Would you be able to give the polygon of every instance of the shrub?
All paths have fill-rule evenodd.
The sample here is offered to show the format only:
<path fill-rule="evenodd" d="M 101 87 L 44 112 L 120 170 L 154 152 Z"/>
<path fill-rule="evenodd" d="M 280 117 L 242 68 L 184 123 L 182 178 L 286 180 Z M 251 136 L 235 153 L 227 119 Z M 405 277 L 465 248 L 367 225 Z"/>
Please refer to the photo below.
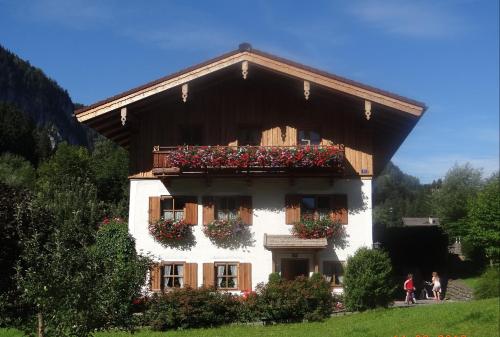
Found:
<path fill-rule="evenodd" d="M 212 327 L 230 323 L 236 321 L 238 317 L 238 313 L 239 301 L 232 295 L 228 293 L 217 292 L 212 288 L 201 288 L 197 289 L 187 288 L 175 289 L 164 294 L 154 296 L 151 301 L 150 308 L 146 314 L 148 320 L 153 330 L 165 331 L 170 329 Z"/>
<path fill-rule="evenodd" d="M 262 311 L 260 307 L 259 298 L 258 294 L 254 291 L 250 292 L 245 292 L 241 297 L 235 297 L 239 300 L 239 305 L 235 307 L 238 309 L 237 316 L 237 322 L 251 322 L 260 321 L 263 316 Z"/>
<path fill-rule="evenodd" d="M 354 256 L 348 259 L 344 278 L 345 300 L 346 308 L 353 311 L 361 311 L 379 306 L 387 307 L 392 300 L 395 289 L 392 279 L 392 268 L 390 259 L 386 253 L 380 250 L 373 250 L 366 248 L 361 248 L 356 251 Z"/>
<path fill-rule="evenodd" d="M 487 268 L 486 272 L 481 275 L 474 290 L 474 297 L 477 299 L 482 299 L 498 297 L 500 295 L 499 286 L 499 279 L 500 275 L 498 267 L 492 267 L 488 269 Z"/>
<path fill-rule="evenodd" d="M 312 321 L 316 321 L 321 320 L 329 316 L 332 311 L 332 298 L 329 285 L 319 274 L 314 274 L 310 279 L 303 277 L 299 277 L 293 281 L 283 280 L 271 274 L 269 283 L 265 284 L 258 284 L 257 289 L 259 308 L 261 311 L 263 319 L 276 322 L 299 322 L 305 319 Z"/>
<path fill-rule="evenodd" d="M 149 263 L 148 259 L 137 254 L 135 247 L 135 242 L 128 232 L 127 222 L 119 218 L 104 220 L 96 235 L 96 243 L 90 248 L 90 252 L 96 266 L 96 273 L 100 276 L 95 278 L 93 285 L 98 305 L 99 327 L 114 327 L 131 328 L 132 316 L 141 288 L 145 282 Z"/>

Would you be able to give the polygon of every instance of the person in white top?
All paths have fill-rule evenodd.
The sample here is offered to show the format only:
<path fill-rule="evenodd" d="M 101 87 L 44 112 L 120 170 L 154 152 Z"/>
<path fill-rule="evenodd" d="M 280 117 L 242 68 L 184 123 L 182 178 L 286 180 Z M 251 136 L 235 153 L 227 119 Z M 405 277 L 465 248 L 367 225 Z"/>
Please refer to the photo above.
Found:
<path fill-rule="evenodd" d="M 432 290 L 436 301 L 440 301 L 441 287 L 440 279 L 437 272 L 433 272 L 432 275 L 432 280 L 433 286 Z"/>

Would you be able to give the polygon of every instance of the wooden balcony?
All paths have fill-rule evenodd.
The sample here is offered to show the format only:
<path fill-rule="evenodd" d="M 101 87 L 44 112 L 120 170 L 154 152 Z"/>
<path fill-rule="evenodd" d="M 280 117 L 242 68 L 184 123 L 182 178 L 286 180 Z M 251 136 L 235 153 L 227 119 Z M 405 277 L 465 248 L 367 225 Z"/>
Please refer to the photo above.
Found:
<path fill-rule="evenodd" d="M 343 173 L 345 164 L 345 154 L 343 145 L 329 145 L 325 146 L 189 146 L 167 147 L 155 146 L 153 150 L 153 174 L 158 177 L 198 176 L 202 175 L 217 176 L 264 176 L 268 177 L 281 176 L 338 176 Z"/>

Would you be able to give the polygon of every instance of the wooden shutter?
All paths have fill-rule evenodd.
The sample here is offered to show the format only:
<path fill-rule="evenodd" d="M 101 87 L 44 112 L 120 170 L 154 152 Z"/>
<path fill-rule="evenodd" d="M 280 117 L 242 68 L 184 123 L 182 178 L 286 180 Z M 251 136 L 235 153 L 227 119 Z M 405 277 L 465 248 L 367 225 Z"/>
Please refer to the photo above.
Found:
<path fill-rule="evenodd" d="M 206 287 L 214 287 L 215 285 L 214 263 L 203 263 L 203 286 Z"/>
<path fill-rule="evenodd" d="M 300 221 L 300 196 L 298 195 L 286 195 L 285 197 L 286 219 L 286 224 L 293 224 L 299 221 Z"/>
<path fill-rule="evenodd" d="M 252 267 L 251 263 L 240 263 L 239 265 L 238 276 L 238 280 L 239 290 L 244 291 L 251 291 L 252 289 Z"/>
<path fill-rule="evenodd" d="M 197 279 L 198 272 L 197 274 L 198 268 L 197 263 L 185 263 L 184 266 L 184 285 L 185 287 L 196 288 L 198 287 L 198 277 Z"/>
<path fill-rule="evenodd" d="M 160 219 L 161 207 L 161 198 L 159 197 L 149 197 L 149 222 L 150 224 L 155 222 L 159 220 Z"/>
<path fill-rule="evenodd" d="M 184 209 L 184 219 L 188 224 L 193 225 L 197 225 L 198 223 L 198 207 L 197 198 L 195 197 L 188 197 L 190 198 L 186 198 L 186 201 Z"/>
<path fill-rule="evenodd" d="M 252 201 L 252 197 L 250 196 L 241 196 L 243 197 L 239 197 L 239 215 L 243 223 L 244 224 L 248 225 L 252 225 L 253 219 Z"/>
<path fill-rule="evenodd" d="M 332 220 L 340 222 L 342 224 L 348 224 L 348 202 L 347 195 L 332 195 L 330 198 L 331 213 Z"/>
<path fill-rule="evenodd" d="M 156 292 L 161 292 L 161 283 L 162 275 L 161 270 L 162 272 L 162 268 L 161 264 L 155 264 L 151 267 L 150 272 L 150 279 L 151 291 Z"/>
<path fill-rule="evenodd" d="M 203 197 L 202 204 L 203 202 L 203 223 L 204 225 L 208 224 L 214 220 L 214 202 L 213 197 L 211 197 L 205 196 L 207 197 Z"/>

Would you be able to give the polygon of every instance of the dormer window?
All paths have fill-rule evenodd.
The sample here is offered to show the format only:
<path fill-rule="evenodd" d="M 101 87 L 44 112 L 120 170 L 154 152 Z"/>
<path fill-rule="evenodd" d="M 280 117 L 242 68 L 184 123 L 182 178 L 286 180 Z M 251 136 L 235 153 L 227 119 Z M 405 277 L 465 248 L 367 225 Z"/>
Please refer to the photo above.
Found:
<path fill-rule="evenodd" d="M 321 137 L 319 133 L 319 132 L 311 130 L 299 130 L 298 135 L 298 144 L 301 145 L 320 145 L 321 141 Z"/>

